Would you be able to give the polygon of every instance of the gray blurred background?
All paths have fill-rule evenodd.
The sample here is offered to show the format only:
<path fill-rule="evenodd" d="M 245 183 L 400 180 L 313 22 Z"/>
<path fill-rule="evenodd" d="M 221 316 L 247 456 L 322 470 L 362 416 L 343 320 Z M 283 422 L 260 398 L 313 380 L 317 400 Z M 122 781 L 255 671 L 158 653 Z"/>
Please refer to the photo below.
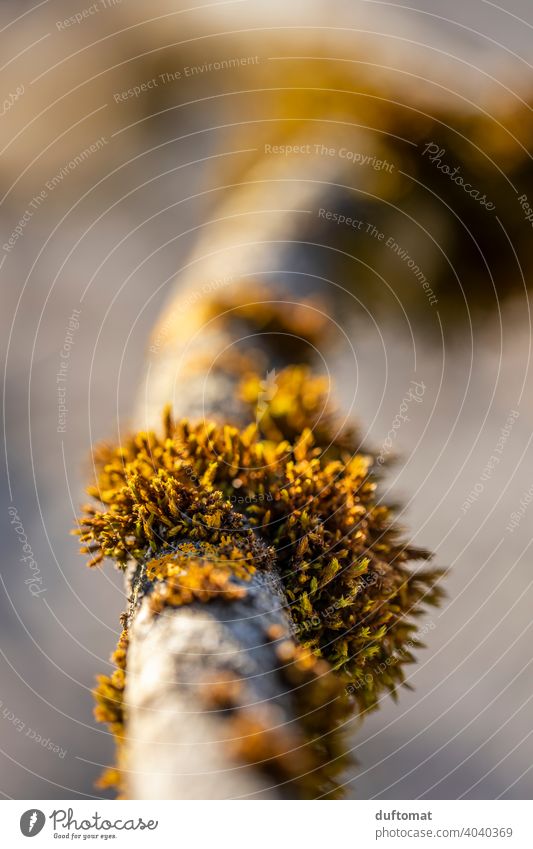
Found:
<path fill-rule="evenodd" d="M 350 27 L 369 32 L 395 51 L 401 41 L 428 66 L 461 57 L 503 81 L 531 75 L 533 10 L 528 0 L 481 1 L 413 0 L 409 5 L 393 2 L 300 3 L 244 2 L 223 4 L 113 2 L 64 29 L 57 24 L 92 4 L 12 1 L 0 3 L 4 98 L 25 89 L 1 117 L 2 245 L 28 210 L 32 212 L 12 250 L 1 250 L 0 344 L 5 362 L 2 506 L 0 736 L 3 796 L 12 799 L 99 797 L 93 781 L 114 756 L 111 736 L 91 718 L 94 675 L 107 671 L 125 600 L 120 576 L 110 568 L 88 571 L 70 533 L 90 470 L 90 447 L 97 439 L 117 437 L 133 418 L 150 331 L 213 205 L 213 190 L 224 171 L 210 169 L 214 154 L 232 155 L 221 123 L 245 118 L 231 98 L 211 98 L 225 89 L 223 75 L 192 79 L 117 103 L 113 95 L 157 74 L 192 64 L 191 55 L 209 62 L 215 41 L 204 34 L 215 30 L 221 55 L 235 55 L 231 32 L 244 29 L 247 54 L 275 55 L 276 39 L 272 32 L 269 53 L 253 28 L 283 26 Z M 425 329 L 396 315 L 375 322 L 355 314 L 352 329 L 359 370 L 354 410 L 372 445 L 382 445 L 412 379 L 425 382 L 423 403 L 412 406 L 394 444 L 402 459 L 388 474 L 383 490 L 406 505 L 400 520 L 448 571 L 446 605 L 420 620 L 427 625 L 426 645 L 397 706 L 389 698 L 352 736 L 359 768 L 346 788 L 349 798 L 528 798 L 532 793 L 531 552 L 532 506 L 512 533 L 505 528 L 533 483 L 531 444 L 533 407 L 529 369 L 531 334 L 528 296 L 513 297 L 473 324 L 472 332 L 456 337 L 450 317 Z M 79 310 L 79 327 L 73 331 L 66 375 L 64 432 L 58 432 L 57 376 L 72 310 Z M 499 459 L 466 513 L 461 507 L 482 476 L 512 410 L 519 411 Z M 34 583 L 8 508 L 15 508 L 43 582 Z M 104 137 L 101 147 L 67 172 L 51 191 L 46 184 L 89 145 Z M 340 381 L 346 400 L 355 393 L 352 365 Z M 43 203 L 30 204 L 44 190 Z"/>

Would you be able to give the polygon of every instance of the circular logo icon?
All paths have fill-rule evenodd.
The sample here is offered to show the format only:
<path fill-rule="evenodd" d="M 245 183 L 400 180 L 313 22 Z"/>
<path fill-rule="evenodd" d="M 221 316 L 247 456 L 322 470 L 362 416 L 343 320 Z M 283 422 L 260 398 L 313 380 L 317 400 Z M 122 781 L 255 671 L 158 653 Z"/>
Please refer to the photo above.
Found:
<path fill-rule="evenodd" d="M 32 837 L 36 835 L 41 831 L 45 824 L 46 820 L 45 814 L 41 810 L 35 809 L 29 809 L 23 813 L 20 819 L 20 828 L 23 835 L 27 837 Z"/>

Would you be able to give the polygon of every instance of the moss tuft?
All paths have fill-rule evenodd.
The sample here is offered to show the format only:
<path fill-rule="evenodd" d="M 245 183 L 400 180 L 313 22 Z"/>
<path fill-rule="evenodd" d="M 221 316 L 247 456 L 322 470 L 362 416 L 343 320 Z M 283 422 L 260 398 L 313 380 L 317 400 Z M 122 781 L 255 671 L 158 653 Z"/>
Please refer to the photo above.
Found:
<path fill-rule="evenodd" d="M 250 424 L 244 428 L 205 422 L 174 421 L 168 408 L 163 415 L 163 434 L 137 433 L 127 438 L 121 446 L 104 446 L 96 453 L 97 481 L 88 491 L 102 506 L 86 508 L 77 531 L 93 566 L 109 556 L 122 568 L 132 559 L 146 565 L 147 578 L 154 584 L 150 599 L 154 615 L 165 607 L 218 598 L 240 598 L 246 591 L 241 581 L 274 562 L 284 589 L 295 639 L 277 647 L 292 676 L 306 668 L 315 685 L 305 680 L 306 704 L 324 705 L 323 678 L 334 681 L 337 703 L 342 689 L 360 712 L 375 707 L 382 691 L 394 692 L 404 680 L 404 665 L 413 661 L 409 649 L 416 645 L 416 619 L 424 605 L 437 603 L 441 592 L 435 587 L 438 571 L 412 568 L 409 561 L 428 559 L 428 554 L 404 541 L 393 521 L 391 509 L 379 501 L 373 456 L 358 453 L 355 435 L 337 428 L 327 402 L 327 384 L 303 367 L 292 367 L 277 374 L 274 387 L 265 392 L 257 375 L 249 374 L 242 379 L 241 396 L 250 406 Z M 120 724 L 119 700 L 108 696 L 123 689 L 123 675 L 115 681 L 102 680 L 97 691 L 100 718 L 113 725 Z M 321 736 L 335 727 L 334 710 L 329 706 L 329 720 L 317 723 Z M 322 661 L 327 675 L 318 674 L 312 665 Z M 260 734 L 253 736 L 260 748 Z"/>

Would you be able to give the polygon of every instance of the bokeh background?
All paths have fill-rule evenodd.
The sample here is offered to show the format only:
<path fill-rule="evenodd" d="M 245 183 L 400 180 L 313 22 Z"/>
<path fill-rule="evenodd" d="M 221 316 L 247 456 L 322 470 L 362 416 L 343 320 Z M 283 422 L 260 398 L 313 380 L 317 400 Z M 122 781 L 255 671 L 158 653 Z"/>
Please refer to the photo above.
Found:
<path fill-rule="evenodd" d="M 309 34 L 339 57 L 353 40 L 395 67 L 415 67 L 448 82 L 458 98 L 474 99 L 533 89 L 533 10 L 528 0 L 413 1 L 409 4 L 368 0 L 281 3 L 252 0 L 210 3 L 122 0 L 93 3 L 11 1 L 0 3 L 3 109 L 0 121 L 1 241 L 4 246 L 25 215 L 20 237 L 0 254 L 2 304 L 0 341 L 4 369 L 0 587 L 1 683 L 0 730 L 2 793 L 6 798 L 83 798 L 102 795 L 93 782 L 114 754 L 110 734 L 93 720 L 91 690 L 96 674 L 107 670 L 125 602 L 121 577 L 110 568 L 88 571 L 71 530 L 90 471 L 90 445 L 123 432 L 134 419 L 151 330 L 212 212 L 226 169 L 239 154 L 231 144 L 231 124 L 248 121 L 250 100 L 242 99 L 236 79 L 223 70 L 182 77 L 184 68 L 230 56 L 260 55 L 264 74 L 275 60 L 282 31 Z M 421 620 L 426 642 L 397 706 L 389 699 L 352 734 L 358 769 L 347 781 L 349 798 L 529 798 L 532 792 L 531 663 L 532 396 L 530 371 L 531 327 L 527 285 L 478 309 L 457 295 L 457 306 L 439 312 L 379 308 L 345 314 L 345 325 L 357 354 L 357 384 L 351 362 L 338 361 L 340 401 L 355 401 L 356 418 L 373 446 L 382 445 L 412 380 L 424 381 L 423 403 L 412 405 L 394 443 L 399 460 L 384 477 L 383 493 L 402 504 L 401 521 L 447 570 L 447 603 Z M 182 78 L 121 100 L 114 96 L 162 73 L 179 71 Z M 29 567 L 10 510 L 15 509 L 37 567 Z M 517 411 L 493 469 L 485 471 L 513 411 Z M 70 356 L 63 380 L 57 381 L 66 339 Z M 513 532 L 506 528 L 525 497 L 523 516 Z M 516 216 L 526 242 L 530 227 L 517 204 Z M 58 385 L 64 388 L 65 420 L 59 423 Z M 249 96 L 260 114 L 263 100 L 258 92 Z M 478 494 L 466 511 L 462 506 L 475 486 Z M 65 25 L 64 21 L 79 11 L 83 20 Z M 394 268 L 386 280 L 394 288 Z"/>

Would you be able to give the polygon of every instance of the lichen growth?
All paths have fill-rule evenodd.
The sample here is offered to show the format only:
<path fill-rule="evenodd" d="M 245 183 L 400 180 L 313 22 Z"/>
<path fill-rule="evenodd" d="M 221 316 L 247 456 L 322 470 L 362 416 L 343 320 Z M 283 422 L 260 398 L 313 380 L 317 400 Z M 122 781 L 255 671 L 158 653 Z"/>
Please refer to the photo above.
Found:
<path fill-rule="evenodd" d="M 241 597 L 245 590 L 242 584 L 256 569 L 276 568 L 281 579 L 295 640 L 283 642 L 288 679 L 306 669 L 305 702 L 316 722 L 316 733 L 301 726 L 282 742 L 258 731 L 247 737 L 251 757 L 270 751 L 271 770 L 291 781 L 295 757 L 281 757 L 280 750 L 293 751 L 301 733 L 307 741 L 326 740 L 338 723 L 334 705 L 346 715 L 346 696 L 360 712 L 374 708 L 382 691 L 394 692 L 404 680 L 403 666 L 413 659 L 405 647 L 416 646 L 416 618 L 424 605 L 438 602 L 437 570 L 413 569 L 409 562 L 429 555 L 403 541 L 390 509 L 379 501 L 373 457 L 358 453 L 356 435 L 338 428 L 327 400 L 327 385 L 304 367 L 290 367 L 276 377 L 276 392 L 265 404 L 258 376 L 245 375 L 239 394 L 250 406 L 250 424 L 244 428 L 207 422 L 175 421 L 168 408 L 163 415 L 163 433 L 136 433 L 117 446 L 102 446 L 96 453 L 97 482 L 87 490 L 103 507 L 87 506 L 77 531 L 93 566 L 109 556 L 122 568 L 132 559 L 146 565 L 147 578 L 153 584 L 150 601 L 154 615 L 167 606 Z M 307 759 L 295 768 L 298 773 L 317 770 L 316 747 L 297 743 L 295 748 Z M 105 721 L 121 724 L 117 710 L 106 707 Z M 240 714 L 232 721 L 257 724 L 258 718 Z M 334 699 L 324 698 L 324 679 L 330 680 Z M 99 705 L 113 686 L 106 681 L 99 697 Z M 326 763 L 332 759 L 327 743 L 321 743 Z"/>

